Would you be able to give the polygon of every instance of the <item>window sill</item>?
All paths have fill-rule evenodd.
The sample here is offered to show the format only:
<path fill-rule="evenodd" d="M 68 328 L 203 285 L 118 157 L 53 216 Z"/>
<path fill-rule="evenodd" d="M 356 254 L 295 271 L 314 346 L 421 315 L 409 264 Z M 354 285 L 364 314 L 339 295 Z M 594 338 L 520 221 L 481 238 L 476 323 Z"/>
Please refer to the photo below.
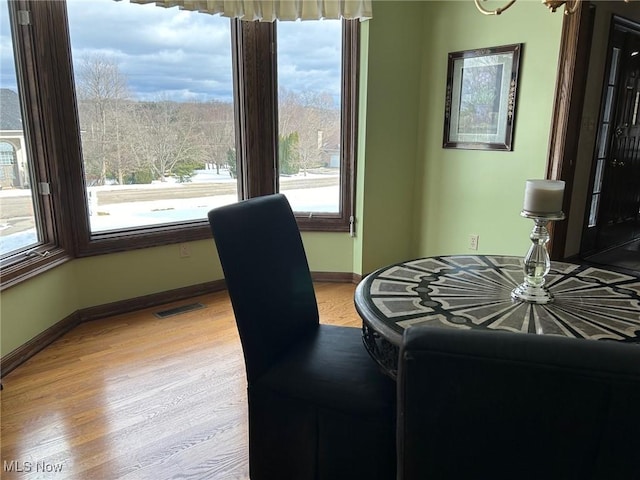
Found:
<path fill-rule="evenodd" d="M 117 232 L 107 232 L 93 235 L 89 241 L 79 241 L 78 257 L 83 257 L 113 253 L 137 249 L 154 247 L 208 239 L 212 238 L 208 221 L 195 221 L 176 225 L 166 225 L 153 228 L 146 228 Z M 300 231 L 327 232 L 349 232 L 349 225 L 340 218 L 315 216 L 311 219 L 301 216 L 296 216 Z"/>
<path fill-rule="evenodd" d="M 186 226 L 165 228 L 123 233 L 101 234 L 78 252 L 78 257 L 84 257 L 173 244 L 208 239 L 212 238 L 207 222 L 197 222 Z M 39 248 L 40 252 L 49 252 L 45 255 L 36 255 L 7 265 L 3 265 L 0 274 L 0 291 L 10 288 L 58 266 L 74 258 L 65 249 L 59 248 Z M 349 232 L 349 225 L 336 218 L 323 218 L 319 216 L 312 219 L 298 216 L 297 220 L 301 232 Z"/>
<path fill-rule="evenodd" d="M 68 252 L 61 248 L 57 247 L 50 249 L 40 249 L 48 252 L 45 256 L 35 255 L 24 260 L 5 266 L 3 264 L 0 274 L 0 291 L 3 291 L 22 282 L 27 280 L 56 267 L 74 258 Z"/>

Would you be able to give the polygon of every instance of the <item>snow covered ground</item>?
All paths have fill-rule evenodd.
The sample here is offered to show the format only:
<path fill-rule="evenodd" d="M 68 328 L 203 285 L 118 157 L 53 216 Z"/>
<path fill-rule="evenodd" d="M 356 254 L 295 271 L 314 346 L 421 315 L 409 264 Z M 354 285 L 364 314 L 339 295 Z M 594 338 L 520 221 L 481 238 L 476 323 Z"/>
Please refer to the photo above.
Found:
<path fill-rule="evenodd" d="M 238 201 L 235 194 L 183 199 L 173 199 L 99 205 L 99 208 L 91 208 L 90 225 L 93 233 L 119 229 L 193 220 L 203 220 L 207 218 L 207 214 L 210 209 Z M 314 212 L 338 212 L 339 185 L 325 187 L 293 189 L 282 189 L 295 211 Z M 35 228 L 11 234 L 11 225 L 0 225 L 0 255 L 19 249 L 37 242 L 37 234 Z M 191 180 L 195 183 L 235 183 L 235 179 L 230 178 L 226 171 L 216 175 L 215 170 L 199 171 Z M 160 189 L 169 186 L 176 186 L 174 182 L 160 182 L 148 185 L 131 185 L 90 187 L 99 191 L 115 189 Z M 9 196 L 30 195 L 29 190 L 16 190 L 0 191 L 1 196 Z M 284 188 L 288 180 L 303 176 L 294 176 L 290 177 L 281 177 L 281 184 Z M 308 174 L 303 178 L 327 177 L 327 175 Z"/>
<path fill-rule="evenodd" d="M 95 214 L 90 217 L 91 231 L 96 232 L 125 228 L 183 221 L 206 219 L 209 210 L 216 207 L 236 202 L 238 197 L 234 194 L 184 199 L 176 199 L 106 205 L 101 205 L 99 209 L 100 214 Z M 283 191 L 295 211 L 316 212 L 337 212 L 338 186 L 311 188 Z"/>

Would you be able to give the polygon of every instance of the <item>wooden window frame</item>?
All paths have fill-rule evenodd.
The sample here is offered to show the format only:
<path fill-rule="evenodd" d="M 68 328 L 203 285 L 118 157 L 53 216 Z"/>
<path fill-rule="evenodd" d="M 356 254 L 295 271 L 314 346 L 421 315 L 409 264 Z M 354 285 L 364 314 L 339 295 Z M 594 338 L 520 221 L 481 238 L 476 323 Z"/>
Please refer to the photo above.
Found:
<path fill-rule="evenodd" d="M 96 233 L 91 233 L 84 179 L 79 121 L 72 67 L 69 27 L 65 1 L 9 0 L 12 19 L 12 36 L 16 44 L 19 81 L 24 104 L 25 132 L 34 166 L 34 175 L 38 182 L 49 183 L 51 195 L 38 195 L 36 209 L 43 240 L 37 247 L 3 259 L 2 263 L 0 288 L 4 289 L 72 258 L 102 254 L 211 238 L 206 219 Z M 236 140 L 238 156 L 239 198 L 249 198 L 278 191 L 277 153 L 277 106 L 276 23 L 232 21 L 232 36 Z M 342 20 L 342 74 L 340 210 L 338 214 L 298 212 L 296 216 L 301 230 L 314 231 L 349 231 L 354 212 L 359 68 L 359 47 L 360 29 L 358 20 Z M 19 10 L 29 11 L 30 25 L 19 25 L 16 20 Z"/>
<path fill-rule="evenodd" d="M 352 231 L 355 217 L 355 176 L 357 161 L 357 143 L 358 121 L 360 44 L 360 20 L 343 20 L 342 37 L 342 72 L 341 87 L 342 91 L 341 120 L 340 183 L 340 206 L 337 214 L 296 212 L 297 223 L 303 231 Z"/>
<path fill-rule="evenodd" d="M 41 239 L 35 247 L 29 248 L 4 257 L 0 265 L 0 291 L 8 288 L 63 263 L 72 258 L 71 224 L 65 213 L 66 198 L 65 191 L 67 184 L 65 165 L 60 159 L 64 158 L 62 145 L 56 141 L 55 123 L 60 121 L 52 101 L 57 91 L 57 45 L 49 42 L 54 33 L 52 24 L 59 20 L 56 9 L 47 2 L 21 0 L 15 1 L 9 0 L 9 12 L 16 63 L 16 71 L 21 102 L 26 146 L 29 154 L 33 189 L 38 189 L 41 183 L 47 184 L 51 190 L 48 195 L 38 194 L 34 195 L 34 212 Z M 17 20 L 20 11 L 30 11 L 28 24 L 22 26 Z M 48 51 L 48 55 L 41 54 Z"/>
<path fill-rule="evenodd" d="M 236 132 L 239 148 L 238 163 L 245 167 L 240 173 L 242 190 L 246 199 L 279 191 L 277 164 L 278 113 L 277 95 L 276 24 L 265 22 L 246 22 L 236 21 L 233 25 L 232 34 L 236 47 L 234 56 L 237 92 L 236 106 L 237 124 Z M 340 207 L 338 213 L 294 212 L 299 226 L 302 231 L 349 231 L 355 210 L 355 177 L 357 142 L 357 122 L 359 71 L 359 47 L 360 29 L 358 20 L 347 21 L 343 20 L 342 24 L 341 135 L 340 168 Z M 271 45 L 270 49 L 257 49 L 255 45 Z"/>

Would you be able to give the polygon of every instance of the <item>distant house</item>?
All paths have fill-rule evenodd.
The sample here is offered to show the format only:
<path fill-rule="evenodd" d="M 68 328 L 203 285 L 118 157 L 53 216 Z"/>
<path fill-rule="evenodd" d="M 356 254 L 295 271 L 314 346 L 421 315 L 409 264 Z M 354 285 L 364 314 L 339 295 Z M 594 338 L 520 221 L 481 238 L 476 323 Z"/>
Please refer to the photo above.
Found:
<path fill-rule="evenodd" d="M 4 88 L 0 90 L 0 188 L 24 188 L 29 187 L 29 179 L 21 112 L 18 94 L 11 89 Z"/>
<path fill-rule="evenodd" d="M 340 168 L 340 138 L 341 134 L 339 129 L 334 129 L 326 132 L 322 131 L 318 131 L 318 147 L 324 167 L 331 168 Z"/>

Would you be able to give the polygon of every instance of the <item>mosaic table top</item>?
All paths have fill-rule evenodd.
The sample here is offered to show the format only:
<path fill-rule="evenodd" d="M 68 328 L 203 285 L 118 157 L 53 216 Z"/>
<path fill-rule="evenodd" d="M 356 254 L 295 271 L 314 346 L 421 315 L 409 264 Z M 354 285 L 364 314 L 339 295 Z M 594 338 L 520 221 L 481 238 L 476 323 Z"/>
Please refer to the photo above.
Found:
<path fill-rule="evenodd" d="M 469 255 L 430 257 L 403 262 L 379 269 L 366 277 L 357 287 L 355 297 L 356 307 L 362 318 L 365 344 L 372 354 L 380 354 L 380 349 L 387 349 L 392 357 L 401 343 L 403 331 L 411 325 L 425 325 L 448 328 L 499 330 L 539 334 L 549 334 L 598 340 L 605 339 L 626 342 L 640 342 L 640 278 L 594 267 L 557 262 L 552 262 L 551 270 L 546 277 L 546 286 L 555 297 L 552 303 L 541 305 L 511 299 L 511 290 L 523 281 L 522 257 Z M 391 345 L 380 344 L 380 339 Z"/>

